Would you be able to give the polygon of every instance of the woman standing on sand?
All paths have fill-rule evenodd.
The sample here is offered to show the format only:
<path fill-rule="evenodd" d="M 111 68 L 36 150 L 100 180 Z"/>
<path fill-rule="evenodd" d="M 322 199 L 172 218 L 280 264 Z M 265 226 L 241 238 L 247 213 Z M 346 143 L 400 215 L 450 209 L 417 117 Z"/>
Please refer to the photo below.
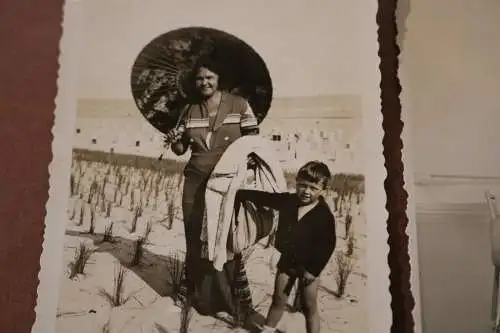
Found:
<path fill-rule="evenodd" d="M 206 184 L 211 172 L 229 145 L 241 136 L 258 134 L 258 122 L 248 102 L 244 99 L 222 90 L 221 85 L 222 70 L 218 63 L 209 57 L 199 60 L 193 72 L 197 97 L 196 101 L 188 106 L 180 125 L 170 133 L 172 151 L 177 155 L 183 155 L 190 147 L 191 156 L 184 170 L 185 181 L 183 187 L 182 206 L 186 239 L 186 253 L 185 276 L 181 290 L 181 299 L 189 301 L 201 314 L 214 314 L 218 312 L 226 312 L 234 316 L 251 311 L 251 296 L 247 278 L 240 255 L 225 264 L 223 271 L 216 271 L 203 253 L 207 249 L 200 239 L 202 225 L 205 209 L 205 194 Z"/>

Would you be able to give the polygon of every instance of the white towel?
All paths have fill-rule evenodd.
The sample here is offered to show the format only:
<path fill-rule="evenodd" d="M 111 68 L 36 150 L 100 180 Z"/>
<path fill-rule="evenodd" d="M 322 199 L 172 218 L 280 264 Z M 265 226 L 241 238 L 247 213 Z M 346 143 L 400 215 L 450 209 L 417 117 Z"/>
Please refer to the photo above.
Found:
<path fill-rule="evenodd" d="M 246 188 L 247 172 L 247 156 L 253 152 L 260 160 L 257 164 L 255 181 L 252 187 L 258 190 L 277 192 L 286 192 L 286 182 L 283 170 L 279 162 L 276 158 L 276 151 L 272 149 L 272 142 L 259 136 L 244 136 L 233 142 L 227 149 L 215 167 L 208 181 L 205 194 L 206 214 L 202 228 L 202 241 L 207 241 L 208 259 L 213 262 L 214 268 L 220 271 L 227 260 L 233 256 L 233 251 L 237 253 L 251 245 L 260 239 L 255 224 L 257 219 L 271 219 L 273 224 L 272 230 L 275 230 L 277 222 L 277 212 L 268 211 L 262 216 L 256 216 L 255 212 L 260 208 L 245 204 L 241 209 L 239 219 L 240 224 L 236 227 L 234 212 L 234 201 L 237 189 Z M 228 249 L 228 238 L 231 234 L 231 243 Z"/>

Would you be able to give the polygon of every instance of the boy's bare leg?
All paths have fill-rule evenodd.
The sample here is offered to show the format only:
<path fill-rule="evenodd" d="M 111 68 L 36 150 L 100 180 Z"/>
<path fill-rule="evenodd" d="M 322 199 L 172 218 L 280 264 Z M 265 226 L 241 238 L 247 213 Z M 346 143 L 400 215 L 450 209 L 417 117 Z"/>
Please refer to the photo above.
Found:
<path fill-rule="evenodd" d="M 303 281 L 300 281 L 300 285 L 303 305 L 303 311 L 306 321 L 306 333 L 320 333 L 320 318 L 318 309 L 317 298 L 318 289 L 319 283 L 319 279 L 315 278 L 311 283 L 306 286 L 304 285 Z"/>
<path fill-rule="evenodd" d="M 284 291 L 289 281 L 290 276 L 283 272 L 278 271 L 275 280 L 275 284 L 273 296 L 272 303 L 270 308 L 265 322 L 265 326 L 275 328 L 282 317 L 288 300 L 288 295 L 286 295 Z"/>

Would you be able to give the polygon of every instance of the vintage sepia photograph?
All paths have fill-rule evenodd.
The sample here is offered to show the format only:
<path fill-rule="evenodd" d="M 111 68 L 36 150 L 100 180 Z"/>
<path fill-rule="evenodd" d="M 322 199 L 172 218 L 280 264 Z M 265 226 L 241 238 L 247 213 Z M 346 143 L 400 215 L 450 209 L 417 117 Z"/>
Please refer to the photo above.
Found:
<path fill-rule="evenodd" d="M 54 160 L 51 171 L 51 195 L 49 199 L 34 332 L 76 333 L 251 332 L 335 332 L 344 333 L 388 331 L 391 322 L 383 161 L 376 25 L 376 2 L 329 1 L 232 2 L 84 0 L 67 2 L 65 8 L 58 101 L 54 130 Z"/>

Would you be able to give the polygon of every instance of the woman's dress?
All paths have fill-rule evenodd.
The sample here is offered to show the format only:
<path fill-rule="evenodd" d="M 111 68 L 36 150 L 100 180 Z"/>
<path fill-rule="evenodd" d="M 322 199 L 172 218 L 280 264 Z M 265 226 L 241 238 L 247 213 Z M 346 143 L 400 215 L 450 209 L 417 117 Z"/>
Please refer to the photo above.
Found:
<path fill-rule="evenodd" d="M 242 98 L 228 93 L 223 92 L 216 117 L 211 121 L 208 115 L 208 111 L 200 104 L 195 104 L 190 106 L 183 121 L 186 130 L 181 140 L 184 146 L 189 146 L 191 150 L 191 156 L 184 170 L 185 179 L 183 188 L 182 203 L 186 240 L 186 254 L 185 277 L 181 290 L 181 296 L 185 297 L 189 295 L 193 306 L 202 314 L 213 314 L 224 311 L 234 315 L 250 310 L 252 306 L 250 289 L 246 275 L 244 264 L 241 260 L 241 256 L 237 256 L 225 264 L 222 272 L 216 271 L 203 253 L 207 248 L 200 239 L 202 225 L 205 209 L 205 191 L 208 178 L 211 172 L 229 145 L 241 136 L 258 133 L 258 122 L 248 102 Z"/>

